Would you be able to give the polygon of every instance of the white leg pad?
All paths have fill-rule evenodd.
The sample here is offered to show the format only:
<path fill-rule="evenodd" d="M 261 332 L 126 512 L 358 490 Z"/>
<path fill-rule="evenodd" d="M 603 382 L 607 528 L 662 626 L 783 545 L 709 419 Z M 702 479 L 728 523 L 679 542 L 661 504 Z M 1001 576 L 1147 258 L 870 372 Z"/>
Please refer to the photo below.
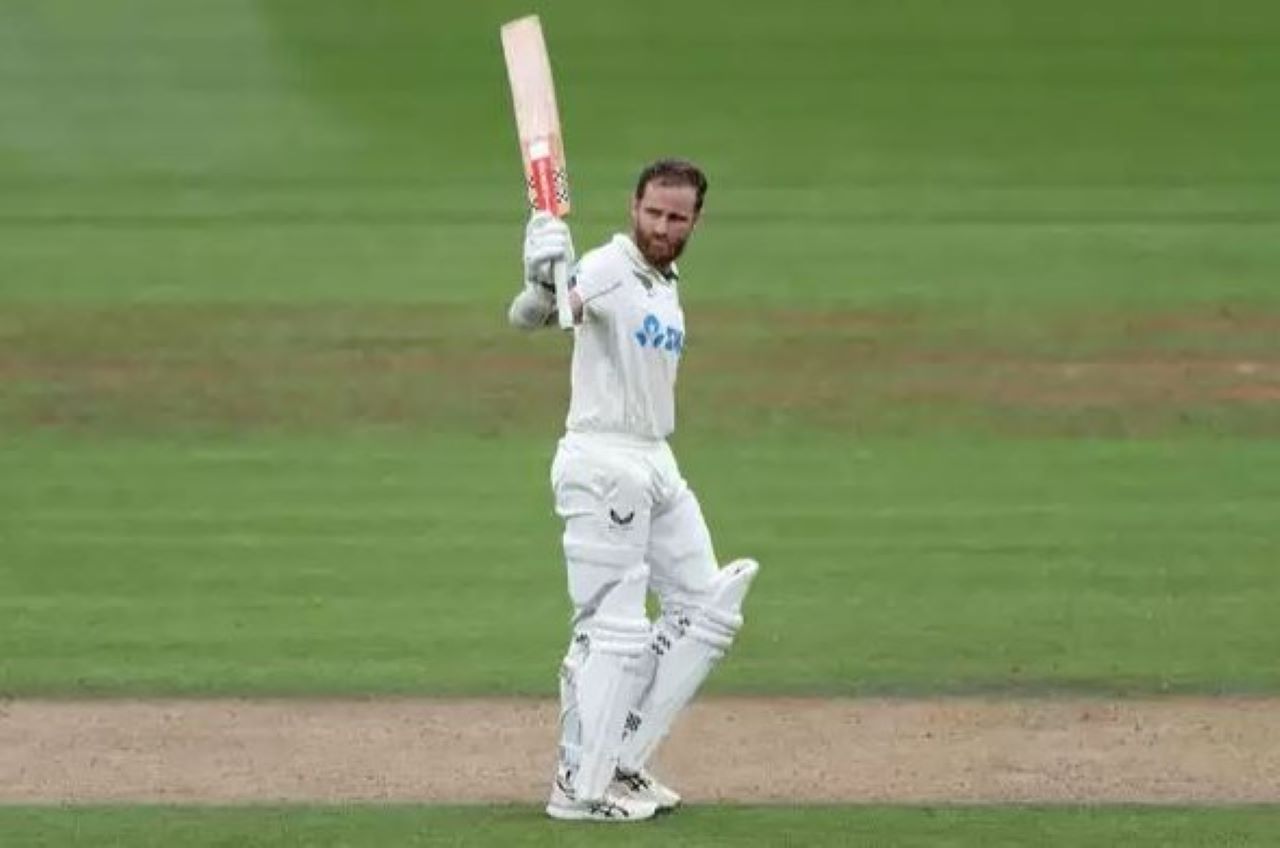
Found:
<path fill-rule="evenodd" d="M 577 687 L 582 664 L 586 657 L 589 638 L 585 633 L 575 633 L 560 667 L 559 685 L 560 697 L 559 732 L 559 767 L 571 775 L 577 772 L 581 759 L 581 724 L 579 718 Z"/>
<path fill-rule="evenodd" d="M 651 630 L 647 619 L 623 619 L 597 616 L 591 625 L 587 650 L 576 677 L 576 698 L 580 743 L 578 767 L 572 778 L 576 798 L 586 800 L 601 799 L 614 776 L 632 689 L 629 669 L 642 654 L 648 642 Z"/>
<path fill-rule="evenodd" d="M 753 560 L 738 560 L 721 569 L 709 600 L 691 616 L 687 623 L 662 621 L 648 647 L 649 661 L 652 670 L 651 682 L 641 692 L 636 706 L 626 718 L 626 731 L 619 756 L 619 765 L 625 770 L 635 772 L 643 768 L 657 746 L 669 731 L 677 714 L 687 705 L 716 664 L 725 654 L 742 624 L 741 606 L 759 565 Z"/>

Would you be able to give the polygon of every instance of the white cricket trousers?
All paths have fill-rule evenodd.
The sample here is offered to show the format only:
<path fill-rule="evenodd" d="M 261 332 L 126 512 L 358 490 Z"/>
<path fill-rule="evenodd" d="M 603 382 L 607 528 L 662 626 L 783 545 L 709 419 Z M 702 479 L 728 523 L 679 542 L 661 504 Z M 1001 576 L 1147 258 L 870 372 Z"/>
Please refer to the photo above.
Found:
<path fill-rule="evenodd" d="M 575 631 L 586 627 L 623 574 L 642 572 L 648 589 L 658 596 L 664 616 L 680 617 L 705 600 L 716 579 L 718 567 L 709 533 L 698 500 L 681 475 L 674 456 L 665 440 L 647 440 L 624 435 L 569 432 L 560 441 L 550 474 L 556 510 L 565 523 L 564 544 L 569 594 L 574 608 L 573 624 Z M 609 598 L 609 615 L 634 619 L 646 617 L 643 594 L 627 592 L 622 610 L 617 607 L 618 598 Z"/>

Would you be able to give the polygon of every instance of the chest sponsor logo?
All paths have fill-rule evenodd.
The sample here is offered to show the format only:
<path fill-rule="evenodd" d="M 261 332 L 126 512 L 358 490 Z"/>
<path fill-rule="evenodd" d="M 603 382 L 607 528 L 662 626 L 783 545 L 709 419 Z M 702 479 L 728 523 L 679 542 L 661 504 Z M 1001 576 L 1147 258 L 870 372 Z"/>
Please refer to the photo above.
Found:
<path fill-rule="evenodd" d="M 678 356 L 683 352 L 684 330 L 671 326 L 664 326 L 658 317 L 652 314 L 647 314 L 644 319 L 641 328 L 634 333 L 635 337 L 642 348 L 653 348 L 671 352 Z"/>

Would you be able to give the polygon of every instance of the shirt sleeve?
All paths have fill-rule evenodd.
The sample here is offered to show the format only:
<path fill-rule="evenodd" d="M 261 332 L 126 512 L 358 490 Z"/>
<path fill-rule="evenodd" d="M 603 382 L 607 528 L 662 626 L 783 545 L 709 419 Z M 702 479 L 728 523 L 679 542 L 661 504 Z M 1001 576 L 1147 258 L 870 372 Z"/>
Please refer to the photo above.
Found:
<path fill-rule="evenodd" d="M 603 315 L 608 313 L 611 299 L 609 295 L 621 287 L 621 282 L 598 263 L 580 262 L 575 271 L 572 285 L 582 301 L 585 314 Z"/>

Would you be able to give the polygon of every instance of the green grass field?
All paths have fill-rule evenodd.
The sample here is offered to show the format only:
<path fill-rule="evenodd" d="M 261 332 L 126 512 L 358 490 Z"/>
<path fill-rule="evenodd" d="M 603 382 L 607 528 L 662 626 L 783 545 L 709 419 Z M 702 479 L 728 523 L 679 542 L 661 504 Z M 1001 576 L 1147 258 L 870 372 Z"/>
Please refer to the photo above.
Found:
<path fill-rule="evenodd" d="M 388 806 L 350 809 L 245 808 L 82 808 L 78 809 L 0 808 L 8 846 L 23 848 L 49 845 L 54 838 L 72 844 L 145 848 L 182 844 L 198 848 L 232 845 L 250 848 L 285 845 L 343 848 L 350 846 L 453 846 L 476 845 L 551 846 L 655 846 L 689 848 L 705 846 L 860 845 L 947 848 L 976 845 L 1009 848 L 1031 844 L 1052 846 L 1121 845 L 1148 848 L 1173 845 L 1209 848 L 1270 845 L 1280 821 L 1280 811 L 1256 807 L 1186 811 L 1123 807 L 1074 810 L 1050 807 L 909 809 L 888 807 L 737 807 L 687 810 L 676 816 L 628 828 L 564 827 L 548 821 L 532 809 L 512 806 L 431 808 Z"/>
<path fill-rule="evenodd" d="M 3 690 L 17 694 L 170 693 L 505 692 L 551 694 L 568 615 L 553 517 L 545 500 L 545 444 L 527 439 L 439 437 L 415 441 L 363 439 L 166 443 L 135 440 L 100 443 L 30 440 L 0 461 L 4 479 L 25 481 L 7 491 Z M 1099 692 L 1276 691 L 1280 639 L 1273 628 L 1278 449 L 1268 443 L 1055 441 L 851 444 L 831 437 L 799 444 L 769 439 L 695 446 L 685 469 L 701 486 L 725 556 L 752 552 L 767 564 L 738 650 L 711 684 L 717 690 L 822 694 L 1077 690 Z"/>
<path fill-rule="evenodd" d="M 684 263 L 689 331 L 676 450 L 707 510 L 721 555 L 755 554 L 764 565 L 742 638 L 711 690 L 785 694 L 1277 692 L 1280 449 L 1280 12 L 1269 2 L 1003 0 L 764 4 L 560 1 L 541 10 L 556 64 L 581 251 L 621 225 L 633 175 L 647 159 L 673 152 L 698 158 L 713 179 L 705 219 Z M 546 474 L 567 396 L 565 339 L 508 332 L 502 316 L 519 279 L 520 173 L 496 26 L 530 7 L 498 0 L 441 6 L 408 2 L 15 0 L 0 10 L 0 692 L 5 695 L 551 693 L 568 614 Z M 1276 828 L 1275 811 L 774 809 L 702 810 L 627 839 L 698 845 L 787 832 L 799 842 L 850 834 L 873 844 L 1253 844 Z M 529 810 L 191 811 L 5 808 L 0 829 L 22 844 L 460 844 L 477 828 L 512 844 L 578 844 L 562 830 L 528 826 Z"/>

